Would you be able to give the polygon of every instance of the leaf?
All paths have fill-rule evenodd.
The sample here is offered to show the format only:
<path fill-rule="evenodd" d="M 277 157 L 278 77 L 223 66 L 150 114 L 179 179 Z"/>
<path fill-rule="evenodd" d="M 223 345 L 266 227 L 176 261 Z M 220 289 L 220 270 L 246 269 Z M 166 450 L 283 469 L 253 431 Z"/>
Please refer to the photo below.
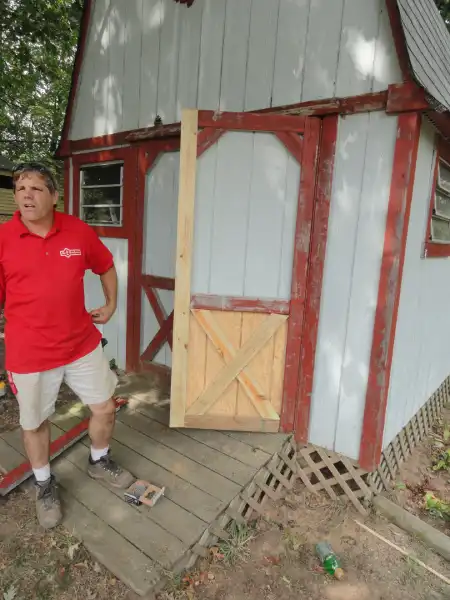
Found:
<path fill-rule="evenodd" d="M 402 482 L 398 482 L 400 483 L 397 483 L 395 487 L 399 490 L 403 490 L 407 489 L 405 484 Z"/>
<path fill-rule="evenodd" d="M 68 551 L 68 555 L 70 560 L 73 560 L 76 552 L 79 548 L 80 547 L 80 543 L 76 543 L 76 544 L 69 546 Z"/>
<path fill-rule="evenodd" d="M 17 588 L 13 585 L 11 585 L 6 592 L 3 593 L 3 600 L 13 600 L 16 598 L 17 592 Z"/>
<path fill-rule="evenodd" d="M 450 429 L 446 428 L 445 429 L 443 434 L 443 438 L 445 442 L 446 441 L 450 440 Z"/>

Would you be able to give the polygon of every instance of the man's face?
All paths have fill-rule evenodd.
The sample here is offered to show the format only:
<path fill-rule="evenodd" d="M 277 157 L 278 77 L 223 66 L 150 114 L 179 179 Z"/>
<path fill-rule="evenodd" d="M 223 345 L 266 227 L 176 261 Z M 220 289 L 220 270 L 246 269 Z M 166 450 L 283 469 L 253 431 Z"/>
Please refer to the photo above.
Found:
<path fill-rule="evenodd" d="M 57 202 L 58 196 L 56 191 L 53 195 L 48 188 L 44 178 L 40 173 L 34 172 L 28 172 L 21 175 L 15 185 L 15 199 L 22 217 L 28 221 L 39 221 L 46 218 L 52 213 Z"/>

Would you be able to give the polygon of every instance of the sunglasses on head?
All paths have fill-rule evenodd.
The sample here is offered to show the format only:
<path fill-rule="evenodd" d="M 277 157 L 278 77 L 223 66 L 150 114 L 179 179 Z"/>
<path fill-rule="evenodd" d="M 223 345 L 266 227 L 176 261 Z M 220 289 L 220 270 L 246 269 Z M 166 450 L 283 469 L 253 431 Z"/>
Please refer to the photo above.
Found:
<path fill-rule="evenodd" d="M 50 169 L 41 163 L 30 161 L 28 162 L 23 162 L 16 165 L 12 171 L 13 175 L 21 171 L 35 171 L 47 176 L 51 180 L 54 185 L 57 185 L 53 174 Z"/>

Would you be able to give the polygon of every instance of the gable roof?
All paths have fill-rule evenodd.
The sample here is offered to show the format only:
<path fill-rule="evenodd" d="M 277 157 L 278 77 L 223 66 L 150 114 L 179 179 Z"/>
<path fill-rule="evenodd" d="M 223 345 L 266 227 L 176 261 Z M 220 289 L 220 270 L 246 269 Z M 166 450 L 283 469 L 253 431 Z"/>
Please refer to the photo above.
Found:
<path fill-rule="evenodd" d="M 434 0 L 397 0 L 409 63 L 411 75 L 415 80 L 434 100 L 434 108 L 439 111 L 450 110 L 450 34 L 436 5 Z"/>

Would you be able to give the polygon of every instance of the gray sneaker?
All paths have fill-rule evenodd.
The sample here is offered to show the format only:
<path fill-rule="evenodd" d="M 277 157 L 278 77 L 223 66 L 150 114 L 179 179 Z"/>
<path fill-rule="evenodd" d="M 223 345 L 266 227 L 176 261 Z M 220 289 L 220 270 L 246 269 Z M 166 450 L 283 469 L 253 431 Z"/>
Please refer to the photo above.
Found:
<path fill-rule="evenodd" d="M 53 474 L 48 481 L 43 484 L 36 483 L 36 509 L 38 521 L 43 528 L 48 529 L 54 528 L 61 522 L 62 518 L 61 504 L 59 496 L 58 487 Z"/>
<path fill-rule="evenodd" d="M 89 455 L 88 474 L 94 479 L 102 480 L 113 487 L 122 489 L 126 489 L 134 482 L 135 478 L 133 475 L 118 465 L 111 457 L 110 452 L 99 460 L 94 462 Z"/>

